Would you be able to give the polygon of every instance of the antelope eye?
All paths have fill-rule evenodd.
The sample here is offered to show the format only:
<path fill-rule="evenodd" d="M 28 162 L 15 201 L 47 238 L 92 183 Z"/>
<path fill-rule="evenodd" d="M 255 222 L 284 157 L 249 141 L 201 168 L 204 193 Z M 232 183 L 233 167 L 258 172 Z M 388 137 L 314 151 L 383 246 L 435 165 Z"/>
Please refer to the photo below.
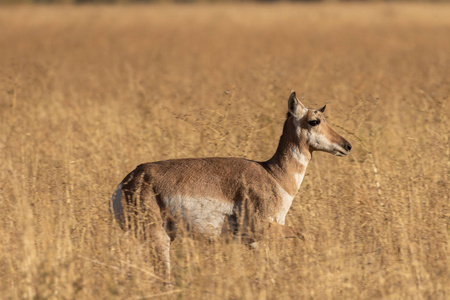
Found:
<path fill-rule="evenodd" d="M 312 120 L 307 123 L 312 126 L 316 126 L 320 124 L 320 120 Z"/>

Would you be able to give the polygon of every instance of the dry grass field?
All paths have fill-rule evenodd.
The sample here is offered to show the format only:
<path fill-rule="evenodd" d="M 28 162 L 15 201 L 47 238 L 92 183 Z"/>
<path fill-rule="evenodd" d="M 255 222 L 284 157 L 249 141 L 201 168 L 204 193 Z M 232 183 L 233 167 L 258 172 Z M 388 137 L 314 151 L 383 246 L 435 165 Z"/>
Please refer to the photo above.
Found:
<path fill-rule="evenodd" d="M 450 113 L 450 5 L 413 4 L 383 5 L 331 4 L 227 5 L 85 6 L 36 6 L 0 7 L 0 299 L 8 299 L 330 299 L 450 299 L 449 117 Z M 287 109 L 287 98 L 292 87 L 309 107 L 327 106 L 328 122 L 354 146 L 351 155 L 342 158 L 323 153 L 315 153 L 302 186 L 287 217 L 287 225 L 302 228 L 307 241 L 289 239 L 266 241 L 255 251 L 236 241 L 220 240 L 212 244 L 182 236 L 175 241 L 171 250 L 174 285 L 164 286 L 148 246 L 123 233 L 108 213 L 108 200 L 121 179 L 139 163 L 181 157 L 234 156 L 262 160 L 269 159 L 276 149 Z"/>

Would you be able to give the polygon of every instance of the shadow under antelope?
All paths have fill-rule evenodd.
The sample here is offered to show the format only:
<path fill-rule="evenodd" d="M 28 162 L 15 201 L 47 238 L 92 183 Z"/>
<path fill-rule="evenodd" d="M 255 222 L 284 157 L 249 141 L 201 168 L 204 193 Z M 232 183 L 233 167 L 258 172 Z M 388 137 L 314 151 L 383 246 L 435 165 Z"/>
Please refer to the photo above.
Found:
<path fill-rule="evenodd" d="M 159 258 L 163 263 L 166 278 L 170 278 L 170 245 L 176 236 L 177 225 L 181 222 L 186 225 L 188 229 L 208 238 L 214 238 L 228 230 L 252 237 L 252 242 L 263 236 L 302 237 L 301 233 L 292 227 L 284 226 L 286 215 L 302 182 L 313 151 L 324 151 L 339 156 L 348 155 L 351 149 L 351 144 L 329 127 L 323 114 L 326 106 L 316 110 L 306 108 L 292 91 L 288 100 L 288 113 L 276 152 L 268 161 L 260 162 L 239 158 L 223 158 L 217 157 L 168 160 L 142 164 L 126 176 L 118 186 L 111 200 L 115 217 L 121 228 L 143 235 L 153 243 Z"/>

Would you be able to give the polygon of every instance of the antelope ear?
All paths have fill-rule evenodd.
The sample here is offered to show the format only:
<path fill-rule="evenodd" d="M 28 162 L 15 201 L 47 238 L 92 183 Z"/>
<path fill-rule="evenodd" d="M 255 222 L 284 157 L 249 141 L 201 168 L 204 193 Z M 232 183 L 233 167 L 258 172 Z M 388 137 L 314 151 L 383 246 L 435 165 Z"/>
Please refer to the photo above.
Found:
<path fill-rule="evenodd" d="M 326 105 L 325 106 L 317 110 L 323 113 L 325 111 Z"/>
<path fill-rule="evenodd" d="M 307 111 L 307 109 L 300 101 L 296 96 L 296 92 L 293 90 L 291 90 L 291 93 L 289 97 L 288 104 L 288 109 L 289 113 L 296 117 L 298 119 L 302 118 L 306 113 Z"/>

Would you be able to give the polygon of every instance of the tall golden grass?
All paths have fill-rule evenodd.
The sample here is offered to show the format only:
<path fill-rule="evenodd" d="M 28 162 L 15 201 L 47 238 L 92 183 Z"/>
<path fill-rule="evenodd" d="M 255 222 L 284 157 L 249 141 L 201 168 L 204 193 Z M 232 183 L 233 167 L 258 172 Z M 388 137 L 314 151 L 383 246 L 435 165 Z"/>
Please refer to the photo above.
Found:
<path fill-rule="evenodd" d="M 446 299 L 450 298 L 449 205 L 449 185 L 450 5 L 293 5 L 159 6 L 1 7 L 0 16 L 0 299 L 145 299 L 155 297 L 189 299 Z M 287 107 L 287 96 L 293 87 L 310 107 L 328 104 L 326 114 L 333 127 L 353 144 L 352 154 L 344 159 L 316 152 L 287 219 L 288 225 L 302 228 L 307 241 L 289 240 L 269 241 L 254 251 L 237 242 L 221 241 L 212 244 L 182 236 L 174 242 L 171 250 L 174 285 L 167 288 L 158 276 L 150 247 L 123 233 L 108 213 L 108 201 L 118 182 L 139 163 L 173 158 L 213 156 L 235 156 L 261 160 L 268 159 L 276 149 Z"/>

